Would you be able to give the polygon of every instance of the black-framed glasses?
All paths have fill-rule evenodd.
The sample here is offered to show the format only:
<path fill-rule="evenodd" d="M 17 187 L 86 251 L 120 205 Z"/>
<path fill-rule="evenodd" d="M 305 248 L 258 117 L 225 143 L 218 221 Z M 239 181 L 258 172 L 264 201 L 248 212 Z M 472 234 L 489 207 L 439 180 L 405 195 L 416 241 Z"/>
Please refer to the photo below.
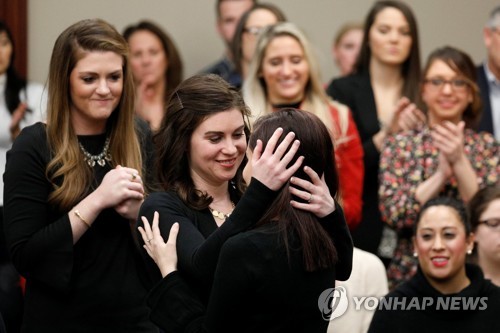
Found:
<path fill-rule="evenodd" d="M 243 30 L 243 31 L 255 36 L 257 36 L 266 28 L 264 27 L 245 27 Z"/>
<path fill-rule="evenodd" d="M 500 225 L 500 218 L 489 218 L 491 219 L 482 220 L 484 221 L 479 221 L 479 224 L 484 224 L 491 228 L 498 228 Z"/>
<path fill-rule="evenodd" d="M 462 92 L 466 90 L 469 86 L 470 84 L 468 80 L 464 79 L 456 78 L 458 79 L 447 80 L 443 78 L 437 77 L 435 78 L 429 78 L 424 80 L 424 82 L 433 88 L 441 90 L 446 84 L 450 84 L 450 85 L 453 89 L 453 90 Z"/>

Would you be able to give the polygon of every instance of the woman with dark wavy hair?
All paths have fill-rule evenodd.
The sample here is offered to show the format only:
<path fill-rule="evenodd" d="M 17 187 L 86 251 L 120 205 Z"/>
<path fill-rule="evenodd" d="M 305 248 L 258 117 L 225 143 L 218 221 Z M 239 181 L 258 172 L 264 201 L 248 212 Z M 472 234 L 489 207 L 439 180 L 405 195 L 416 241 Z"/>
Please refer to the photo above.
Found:
<path fill-rule="evenodd" d="M 333 143 L 329 131 L 318 117 L 309 112 L 295 109 L 285 109 L 264 116 L 255 123 L 254 131 L 250 137 L 248 154 L 249 162 L 243 174 L 252 187 L 257 180 L 249 177 L 258 165 L 263 149 L 274 148 L 282 139 L 277 142 L 276 129 L 280 128 L 286 132 L 292 131 L 301 143 L 296 155 L 290 163 L 298 160 L 297 156 L 304 156 L 305 167 L 296 171 L 291 179 L 281 187 L 251 230 L 239 234 L 226 241 L 221 249 L 208 306 L 204 304 L 185 281 L 179 257 L 179 272 L 177 272 L 177 253 L 182 247 L 183 239 L 175 239 L 185 231 L 183 225 L 173 224 L 166 244 L 158 226 L 158 213 L 153 217 L 151 230 L 148 220 L 144 219 L 144 228 L 141 232 L 148 252 L 158 266 L 164 278 L 150 293 L 148 302 L 152 310 L 152 320 L 167 331 L 176 330 L 220 332 L 326 332 L 328 324 L 318 306 L 318 299 L 325 290 L 334 287 L 334 279 L 345 280 L 350 276 L 352 259 L 352 242 L 342 210 L 333 198 L 338 192 L 338 177 L 335 164 Z"/>

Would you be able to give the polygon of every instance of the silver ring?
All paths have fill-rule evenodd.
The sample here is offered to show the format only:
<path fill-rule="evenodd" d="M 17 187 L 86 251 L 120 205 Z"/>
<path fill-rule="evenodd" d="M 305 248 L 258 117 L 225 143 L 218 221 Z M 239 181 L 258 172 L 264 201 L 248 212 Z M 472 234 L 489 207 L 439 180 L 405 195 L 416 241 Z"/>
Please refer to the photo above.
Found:
<path fill-rule="evenodd" d="M 309 199 L 308 198 L 307 203 L 311 203 L 313 198 L 313 196 L 311 192 Z"/>

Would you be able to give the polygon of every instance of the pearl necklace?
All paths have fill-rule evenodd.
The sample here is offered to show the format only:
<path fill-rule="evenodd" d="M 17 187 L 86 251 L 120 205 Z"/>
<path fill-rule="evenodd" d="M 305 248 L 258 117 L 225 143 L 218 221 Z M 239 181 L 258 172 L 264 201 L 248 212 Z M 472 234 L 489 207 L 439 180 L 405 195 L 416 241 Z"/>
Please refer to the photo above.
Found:
<path fill-rule="evenodd" d="M 85 156 L 85 160 L 90 167 L 94 167 L 96 165 L 96 161 L 99 166 L 103 167 L 106 165 L 106 161 L 110 162 L 112 159 L 111 154 L 108 152 L 110 140 L 110 137 L 107 137 L 105 143 L 104 147 L 101 153 L 97 155 L 93 155 L 88 152 L 83 146 L 80 141 L 79 144 L 80 149 Z"/>
<path fill-rule="evenodd" d="M 210 207 L 208 207 L 210 211 L 214 217 L 220 219 L 220 220 L 224 220 L 228 218 L 231 214 L 231 212 L 226 214 L 220 211 L 214 209 Z M 235 205 L 231 200 L 232 207 L 234 210 Z"/>

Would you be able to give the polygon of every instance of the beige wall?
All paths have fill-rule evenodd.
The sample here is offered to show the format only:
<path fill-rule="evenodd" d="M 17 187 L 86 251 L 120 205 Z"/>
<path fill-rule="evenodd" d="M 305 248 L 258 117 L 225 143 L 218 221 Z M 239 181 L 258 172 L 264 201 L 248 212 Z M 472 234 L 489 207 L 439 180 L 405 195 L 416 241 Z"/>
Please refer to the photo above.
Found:
<path fill-rule="evenodd" d="M 171 35 L 180 50 L 185 66 L 186 77 L 195 73 L 205 66 L 220 57 L 223 52 L 223 45 L 216 32 L 215 21 L 214 0 L 28 0 L 29 7 L 28 20 L 28 66 L 29 78 L 44 83 L 48 73 L 48 65 L 53 44 L 58 35 L 69 25 L 80 19 L 100 17 L 113 24 L 120 32 L 128 24 L 144 18 L 156 21 Z M 435 48 L 447 44 L 458 47 L 468 52 L 476 62 L 481 61 L 485 54 L 481 30 L 492 8 L 498 4 L 498 0 L 405 0 L 413 9 L 418 20 L 422 54 L 423 59 Z M 363 20 L 373 0 L 266 0 L 282 8 L 288 18 L 303 28 L 317 48 L 325 83 L 336 73 L 331 56 L 330 47 L 332 38 L 339 26 L 348 20 Z"/>

